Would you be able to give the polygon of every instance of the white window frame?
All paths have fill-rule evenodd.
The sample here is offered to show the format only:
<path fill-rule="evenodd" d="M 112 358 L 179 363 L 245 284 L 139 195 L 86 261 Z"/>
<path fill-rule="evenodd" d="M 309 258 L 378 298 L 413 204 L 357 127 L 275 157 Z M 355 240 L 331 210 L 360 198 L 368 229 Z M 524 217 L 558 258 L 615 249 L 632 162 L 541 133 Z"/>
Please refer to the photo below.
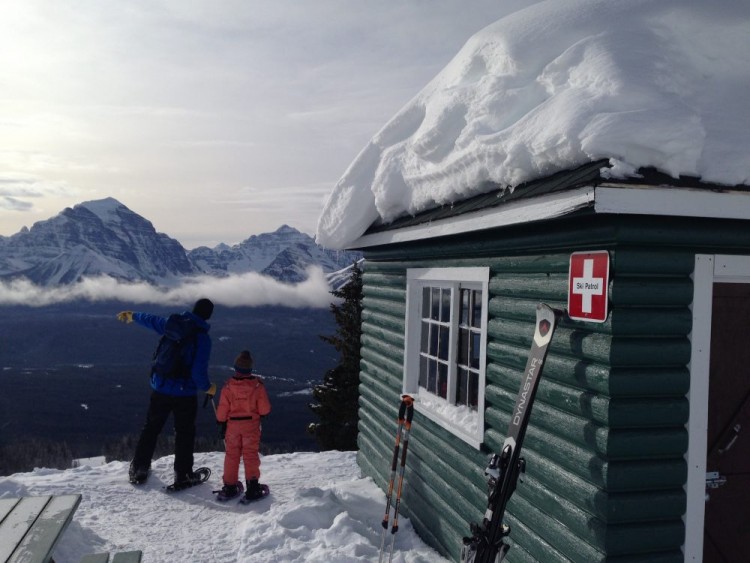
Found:
<path fill-rule="evenodd" d="M 405 346 L 403 380 L 402 392 L 415 398 L 415 410 L 475 448 L 479 449 L 483 443 L 486 375 L 486 361 L 489 285 L 489 267 L 458 267 L 456 268 L 415 268 L 407 270 L 406 315 L 405 324 Z M 449 287 L 454 289 L 451 306 L 451 341 L 449 353 L 449 399 L 455 396 L 456 360 L 457 360 L 458 308 L 460 296 L 459 288 L 481 289 L 482 293 L 482 308 L 477 406 L 475 422 L 473 429 L 462 426 L 445 413 L 459 408 L 431 393 L 423 392 L 420 398 L 419 372 L 422 312 L 422 289 L 427 286 L 432 287 Z"/>

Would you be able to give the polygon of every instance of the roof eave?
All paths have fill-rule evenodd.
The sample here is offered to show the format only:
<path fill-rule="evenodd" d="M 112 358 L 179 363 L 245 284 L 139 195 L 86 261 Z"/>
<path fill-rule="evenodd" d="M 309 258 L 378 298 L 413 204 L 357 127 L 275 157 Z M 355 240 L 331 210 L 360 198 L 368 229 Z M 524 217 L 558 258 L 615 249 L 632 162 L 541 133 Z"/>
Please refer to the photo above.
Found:
<path fill-rule="evenodd" d="M 438 237 L 467 233 L 543 220 L 548 220 L 566 215 L 587 207 L 592 207 L 594 203 L 594 186 L 586 186 L 577 189 L 549 194 L 530 199 L 513 201 L 497 207 L 493 207 L 448 218 L 397 229 L 366 234 L 351 243 L 346 249 L 362 249 L 370 247 L 407 242 Z"/>
<path fill-rule="evenodd" d="M 635 184 L 604 183 L 595 188 L 594 211 L 598 213 L 693 217 L 698 218 L 716 218 L 750 220 L 750 192 L 742 189 L 734 190 L 730 187 L 720 190 L 715 189 L 683 188 Z"/>
<path fill-rule="evenodd" d="M 366 234 L 351 243 L 346 249 L 359 249 L 481 231 L 489 229 L 553 219 L 568 215 L 585 208 L 591 208 L 597 214 L 628 214 L 750 220 L 750 192 L 742 189 L 734 190 L 730 188 L 718 190 L 626 183 L 608 182 L 595 186 L 586 186 L 527 199 L 517 200 L 498 206 L 411 226 Z"/>

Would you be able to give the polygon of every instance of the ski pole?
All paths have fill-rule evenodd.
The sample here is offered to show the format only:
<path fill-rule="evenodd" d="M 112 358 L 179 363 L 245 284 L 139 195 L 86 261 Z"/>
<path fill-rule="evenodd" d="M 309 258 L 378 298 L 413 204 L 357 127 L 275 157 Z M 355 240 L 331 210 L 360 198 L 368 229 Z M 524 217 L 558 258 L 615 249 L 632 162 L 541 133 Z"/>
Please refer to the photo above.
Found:
<path fill-rule="evenodd" d="M 392 460 L 385 512 L 382 523 L 383 531 L 381 535 L 381 539 L 379 563 L 382 563 L 386 533 L 389 524 L 391 503 L 398 462 L 398 456 L 400 448 L 400 444 L 405 418 L 407 407 L 406 401 L 403 398 L 399 406 L 398 421 L 395 443 Z"/>
<path fill-rule="evenodd" d="M 409 437 L 413 415 L 413 405 L 414 401 L 412 397 L 405 395 L 403 397 L 406 404 L 406 417 L 403 425 L 404 429 L 404 434 L 403 439 L 404 443 L 399 471 L 399 480 L 397 490 L 397 495 L 394 510 L 393 524 L 391 528 L 392 539 L 390 548 L 389 559 L 389 563 L 392 561 L 395 539 L 395 535 L 398 530 L 398 524 L 399 508 L 402 494 L 404 474 L 407 454 Z"/>

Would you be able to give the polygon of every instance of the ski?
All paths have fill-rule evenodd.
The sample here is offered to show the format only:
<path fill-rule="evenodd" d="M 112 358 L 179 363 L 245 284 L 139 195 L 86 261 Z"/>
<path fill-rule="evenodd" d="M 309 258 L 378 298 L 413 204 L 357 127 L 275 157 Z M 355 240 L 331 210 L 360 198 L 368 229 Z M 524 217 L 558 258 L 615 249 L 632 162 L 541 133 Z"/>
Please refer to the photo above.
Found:
<path fill-rule="evenodd" d="M 262 495 L 254 498 L 248 498 L 243 495 L 238 502 L 238 504 L 246 505 L 261 500 L 266 497 L 270 495 L 270 490 L 268 486 L 264 484 L 260 484 Z"/>
<path fill-rule="evenodd" d="M 197 476 L 195 480 L 183 482 L 176 482 L 166 487 L 166 492 L 171 493 L 180 491 L 203 483 L 207 481 L 212 473 L 209 467 L 199 467 L 192 473 Z"/>
<path fill-rule="evenodd" d="M 398 530 L 398 514 L 403 486 L 403 482 L 408 446 L 409 435 L 413 418 L 413 411 L 414 399 L 408 395 L 403 395 L 399 408 L 397 432 L 392 461 L 385 513 L 382 523 L 383 530 L 381 540 L 379 563 L 383 563 L 385 539 L 390 519 L 390 514 L 394 485 L 396 477 L 399 453 L 402 437 L 404 442 L 399 473 L 396 502 L 394 506 L 394 515 L 391 529 L 392 539 L 390 549 L 389 562 L 392 558 L 395 539 L 395 534 Z"/>
<path fill-rule="evenodd" d="M 530 416 L 531 410 L 559 312 L 554 310 L 544 303 L 537 305 L 535 330 L 532 344 L 507 433 L 501 452 L 493 454 L 485 471 L 485 475 L 488 479 L 488 504 L 482 523 L 471 523 L 471 537 L 464 537 L 461 553 L 461 563 L 499 563 L 503 561 L 510 547 L 503 539 L 510 534 L 510 527 L 503 523 L 506 507 L 516 487 L 520 473 L 525 470 L 525 462 L 520 453 Z"/>

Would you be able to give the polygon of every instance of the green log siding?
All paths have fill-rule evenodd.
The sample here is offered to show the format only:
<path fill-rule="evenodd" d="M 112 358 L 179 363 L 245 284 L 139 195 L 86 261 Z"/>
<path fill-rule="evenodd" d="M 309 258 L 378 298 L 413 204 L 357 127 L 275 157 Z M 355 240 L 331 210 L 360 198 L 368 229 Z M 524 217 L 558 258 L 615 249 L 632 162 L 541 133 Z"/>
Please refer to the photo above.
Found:
<path fill-rule="evenodd" d="M 527 471 L 509 506 L 508 522 L 512 528 L 509 562 L 681 562 L 684 528 L 687 434 L 689 372 L 691 316 L 693 253 L 631 246 L 611 247 L 610 317 L 604 324 L 562 321 L 553 341 L 524 444 Z M 416 412 L 411 434 L 402 509 L 420 535 L 445 556 L 458 560 L 462 536 L 468 534 L 470 521 L 480 521 L 486 504 L 486 484 L 483 472 L 489 452 L 501 449 L 531 340 L 536 305 L 540 300 L 562 309 L 566 303 L 569 254 L 581 246 L 537 254 L 505 256 L 500 247 L 463 240 L 459 259 L 450 245 L 427 241 L 407 248 L 366 250 L 361 375 L 359 464 L 385 490 L 390 469 L 403 371 L 407 268 L 490 266 L 488 348 L 484 447 L 478 451 Z M 607 244 L 589 243 L 587 249 L 609 248 Z M 469 259 L 467 248 L 482 249 Z"/>

